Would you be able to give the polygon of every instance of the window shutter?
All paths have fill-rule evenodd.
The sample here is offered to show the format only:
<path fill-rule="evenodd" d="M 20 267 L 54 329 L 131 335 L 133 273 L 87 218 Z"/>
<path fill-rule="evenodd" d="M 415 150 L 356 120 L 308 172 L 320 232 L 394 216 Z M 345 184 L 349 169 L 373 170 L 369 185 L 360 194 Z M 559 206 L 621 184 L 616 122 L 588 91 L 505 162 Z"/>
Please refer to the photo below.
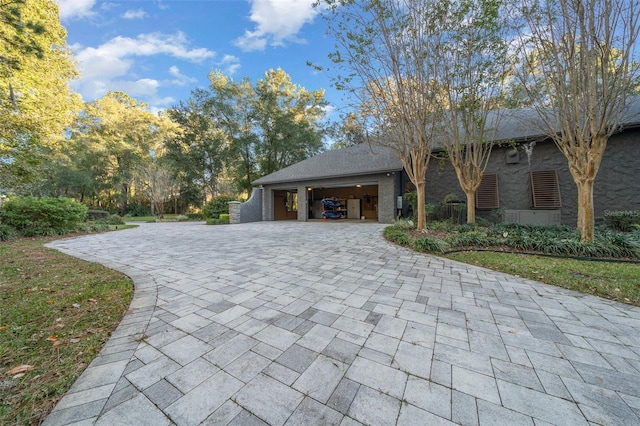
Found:
<path fill-rule="evenodd" d="M 498 178 L 498 174 L 484 174 L 480 185 L 476 192 L 476 209 L 483 209 L 487 210 L 499 208 L 499 201 Z"/>
<path fill-rule="evenodd" d="M 539 170 L 530 172 L 532 195 L 533 207 L 545 209 L 560 208 L 562 205 L 558 178 L 556 170 Z"/>

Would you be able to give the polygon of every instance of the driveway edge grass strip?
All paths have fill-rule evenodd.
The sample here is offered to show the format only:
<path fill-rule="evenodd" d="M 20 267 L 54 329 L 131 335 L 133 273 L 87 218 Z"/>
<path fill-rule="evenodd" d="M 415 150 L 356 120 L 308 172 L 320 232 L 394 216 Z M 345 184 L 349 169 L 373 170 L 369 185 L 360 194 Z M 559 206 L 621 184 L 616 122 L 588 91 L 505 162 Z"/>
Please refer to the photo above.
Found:
<path fill-rule="evenodd" d="M 80 260 L 43 246 L 59 237 L 17 239 L 0 245 L 0 304 L 2 308 L 0 319 L 0 408 L 0 424 L 25 425 L 40 424 L 78 377 L 98 354 L 120 322 L 132 299 L 133 293 L 133 281 L 124 275 L 100 265 Z"/>

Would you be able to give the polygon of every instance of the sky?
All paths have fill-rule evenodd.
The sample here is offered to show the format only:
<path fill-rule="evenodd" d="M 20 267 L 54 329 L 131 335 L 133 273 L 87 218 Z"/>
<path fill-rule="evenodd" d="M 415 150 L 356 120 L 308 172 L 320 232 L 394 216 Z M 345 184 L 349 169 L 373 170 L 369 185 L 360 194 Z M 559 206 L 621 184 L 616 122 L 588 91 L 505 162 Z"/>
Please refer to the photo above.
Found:
<path fill-rule="evenodd" d="M 153 112 L 168 108 L 188 99 L 193 89 L 209 87 L 208 73 L 213 70 L 220 70 L 237 81 L 247 77 L 255 84 L 270 69 L 282 68 L 291 78 L 292 82 L 309 90 L 326 89 L 325 99 L 330 103 L 329 118 L 337 121 L 344 94 L 331 88 L 331 75 L 326 72 L 319 72 L 307 65 L 308 61 L 326 67 L 331 66 L 328 56 L 335 43 L 326 33 L 326 23 L 317 9 L 312 7 L 313 0 L 58 0 L 61 21 L 68 33 L 67 42 L 75 55 L 81 77 L 72 83 L 72 88 L 88 101 L 100 98 L 110 90 L 123 92 L 146 103 Z"/>

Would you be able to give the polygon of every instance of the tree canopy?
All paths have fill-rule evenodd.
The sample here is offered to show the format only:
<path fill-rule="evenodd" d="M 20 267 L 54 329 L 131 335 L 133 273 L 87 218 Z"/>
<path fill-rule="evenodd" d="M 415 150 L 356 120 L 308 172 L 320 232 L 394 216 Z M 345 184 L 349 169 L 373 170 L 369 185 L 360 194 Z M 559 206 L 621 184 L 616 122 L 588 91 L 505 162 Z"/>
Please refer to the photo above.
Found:
<path fill-rule="evenodd" d="M 569 170 L 577 187 L 578 197 L 578 217 L 577 226 L 583 241 L 591 241 L 594 236 L 594 211 L 593 186 L 610 136 L 619 130 L 627 105 L 627 97 L 637 89 L 640 79 L 640 53 L 637 43 L 640 32 L 640 3 L 636 0 L 549 0 L 545 1 L 523 0 L 521 12 L 525 26 L 520 38 L 520 58 L 522 62 L 517 75 L 530 103 L 538 113 L 540 130 L 554 141 L 567 160 Z"/>
<path fill-rule="evenodd" d="M 43 148 L 57 146 L 63 138 L 63 131 L 70 123 L 74 114 L 80 107 L 80 97 L 69 90 L 68 84 L 77 74 L 74 61 L 66 43 L 66 31 L 60 23 L 57 2 L 50 0 L 7 0 L 0 3 L 0 110 L 0 187 L 19 190 L 33 181 L 37 174 L 37 167 L 43 155 Z"/>

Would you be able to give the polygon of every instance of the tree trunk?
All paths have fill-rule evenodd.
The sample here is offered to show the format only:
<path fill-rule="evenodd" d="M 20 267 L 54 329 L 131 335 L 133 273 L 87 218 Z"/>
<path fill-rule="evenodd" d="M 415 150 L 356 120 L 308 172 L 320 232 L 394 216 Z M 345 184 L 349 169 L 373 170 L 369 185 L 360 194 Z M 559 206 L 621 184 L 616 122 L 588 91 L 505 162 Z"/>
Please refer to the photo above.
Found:
<path fill-rule="evenodd" d="M 121 216 L 125 217 L 128 211 L 128 191 L 129 189 L 127 184 L 125 183 L 126 184 L 122 184 L 122 201 L 121 212 Z"/>
<path fill-rule="evenodd" d="M 592 242 L 594 238 L 595 226 L 594 213 L 593 190 L 594 180 L 589 178 L 576 182 L 578 197 L 578 213 L 577 228 L 581 235 L 581 241 L 586 242 Z"/>
<path fill-rule="evenodd" d="M 477 191 L 465 191 L 465 193 L 467 201 L 467 223 L 471 224 L 476 222 L 476 215 L 475 192 Z"/>
<path fill-rule="evenodd" d="M 426 225 L 425 195 L 425 191 L 426 183 L 423 179 L 416 183 L 414 182 L 416 186 L 417 198 L 417 207 L 416 205 L 418 219 L 417 224 L 417 229 L 420 230 L 425 229 Z"/>

